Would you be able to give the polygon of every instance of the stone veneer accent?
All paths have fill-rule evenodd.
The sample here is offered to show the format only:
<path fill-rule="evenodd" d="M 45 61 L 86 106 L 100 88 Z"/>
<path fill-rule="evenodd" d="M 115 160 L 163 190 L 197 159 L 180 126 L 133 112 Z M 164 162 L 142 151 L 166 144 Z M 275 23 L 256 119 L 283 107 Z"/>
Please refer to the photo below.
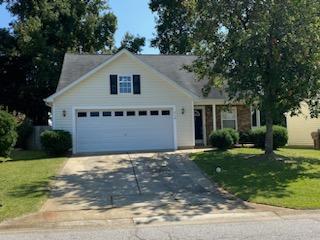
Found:
<path fill-rule="evenodd" d="M 239 132 L 247 131 L 251 129 L 251 113 L 250 108 L 243 105 L 236 105 L 237 111 L 238 129 Z M 222 108 L 225 106 L 221 105 L 216 105 L 216 123 L 217 129 L 221 129 L 221 114 Z"/>

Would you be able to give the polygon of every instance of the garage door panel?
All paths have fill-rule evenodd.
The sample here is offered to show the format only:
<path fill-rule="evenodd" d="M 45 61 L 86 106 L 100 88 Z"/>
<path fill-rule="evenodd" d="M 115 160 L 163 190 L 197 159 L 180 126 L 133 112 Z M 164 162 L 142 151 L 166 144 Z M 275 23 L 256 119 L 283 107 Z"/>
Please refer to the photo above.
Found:
<path fill-rule="evenodd" d="M 172 127 L 167 122 L 168 127 L 162 127 L 160 126 L 164 123 L 163 122 L 159 122 L 155 124 L 150 124 L 150 122 L 146 124 L 142 125 L 135 124 L 129 125 L 124 125 L 123 123 L 121 127 L 121 122 L 118 122 L 117 125 L 113 124 L 107 124 L 109 125 L 105 127 L 97 126 L 83 126 L 79 125 L 78 129 L 80 129 L 80 131 L 78 131 L 79 136 L 83 135 L 84 136 L 88 135 L 86 134 L 91 134 L 93 130 L 94 131 L 97 130 L 96 134 L 100 135 L 100 134 L 108 136 L 106 137 L 113 136 L 122 136 L 123 134 L 132 135 L 132 134 L 136 136 L 136 135 L 142 133 L 140 132 L 144 132 L 145 135 L 152 134 L 156 134 L 165 135 L 172 132 Z M 158 127 L 160 127 L 162 131 L 159 131 Z"/>
<path fill-rule="evenodd" d="M 165 135 L 150 136 L 144 136 L 137 138 L 139 137 L 132 135 L 112 136 L 108 137 L 99 135 L 101 136 L 96 136 L 95 139 L 89 140 L 91 141 L 83 140 L 79 140 L 78 142 L 78 146 L 82 144 L 101 144 L 102 142 L 105 143 L 109 144 L 114 143 L 112 144 L 119 143 L 127 143 L 128 141 L 132 141 L 132 143 L 138 142 L 138 143 L 142 140 L 151 142 L 155 142 L 159 143 L 161 142 L 165 143 L 167 142 L 170 144 L 171 144 L 171 140 L 167 141 L 167 139 Z M 85 136 L 81 137 L 83 138 L 87 137 Z M 144 142 L 142 142 L 145 144 L 148 144 Z"/>
<path fill-rule="evenodd" d="M 170 115 L 140 116 L 113 116 L 102 116 L 102 111 L 112 111 L 110 110 L 93 110 L 100 112 L 99 117 L 90 117 L 90 111 L 87 109 L 87 117 L 77 117 L 76 126 L 76 140 L 77 152 L 88 152 L 111 151 L 149 150 L 164 149 L 174 149 L 174 134 L 172 110 L 171 110 Z M 140 110 L 130 110 L 127 111 L 134 111 L 138 112 Z M 126 110 L 122 111 L 125 113 Z"/>

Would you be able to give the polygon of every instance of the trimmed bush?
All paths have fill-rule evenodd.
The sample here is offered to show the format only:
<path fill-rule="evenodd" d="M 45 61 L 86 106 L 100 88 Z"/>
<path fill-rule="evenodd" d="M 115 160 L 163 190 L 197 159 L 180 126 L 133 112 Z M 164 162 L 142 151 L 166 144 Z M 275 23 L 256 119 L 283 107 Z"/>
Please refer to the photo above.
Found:
<path fill-rule="evenodd" d="M 41 143 L 43 148 L 47 153 L 48 155 L 55 156 L 63 155 L 67 153 L 70 149 L 72 147 L 72 143 L 71 134 L 68 132 L 61 130 L 45 130 L 41 135 Z"/>
<path fill-rule="evenodd" d="M 16 124 L 15 118 L 10 114 L 4 111 L 0 111 L 0 156 L 7 157 L 9 156 L 15 144 L 17 139 Z"/>
<path fill-rule="evenodd" d="M 274 125 L 273 128 L 273 141 L 274 149 L 285 146 L 287 143 L 288 139 L 288 135 L 287 130 L 285 127 Z M 264 125 L 263 127 L 257 128 L 251 131 L 252 139 L 253 142 L 256 147 L 263 148 L 265 147 L 265 142 L 266 128 Z"/>
<path fill-rule="evenodd" d="M 252 135 L 251 131 L 246 131 L 244 132 L 240 132 L 239 135 L 239 143 L 242 144 L 246 144 L 254 142 L 252 140 Z"/>
<path fill-rule="evenodd" d="M 235 129 L 229 128 L 225 128 L 224 130 L 228 132 L 229 132 L 230 136 L 232 137 L 233 143 L 233 144 L 237 144 L 239 141 L 239 134 Z"/>
<path fill-rule="evenodd" d="M 21 148 L 26 149 L 27 145 L 27 141 L 33 130 L 33 125 L 31 120 L 27 118 L 24 118 L 19 124 L 18 122 L 17 131 L 18 137 L 17 141 L 16 146 L 17 147 Z"/>
<path fill-rule="evenodd" d="M 234 145 L 233 139 L 229 132 L 230 131 L 223 129 L 225 130 L 219 130 L 212 132 L 209 139 L 210 143 L 212 146 L 222 150 L 225 150 L 232 147 L 233 143 Z"/>

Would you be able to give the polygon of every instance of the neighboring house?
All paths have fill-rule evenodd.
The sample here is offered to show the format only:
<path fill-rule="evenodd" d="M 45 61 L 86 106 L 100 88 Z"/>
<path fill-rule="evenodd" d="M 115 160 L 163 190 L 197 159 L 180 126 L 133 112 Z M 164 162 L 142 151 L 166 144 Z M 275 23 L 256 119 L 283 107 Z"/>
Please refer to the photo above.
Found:
<path fill-rule="evenodd" d="M 317 132 L 320 128 L 320 118 L 310 118 L 309 110 L 307 104 L 305 103 L 301 103 L 301 105 L 302 113 L 297 116 L 290 117 L 290 115 L 287 115 L 287 119 L 288 139 L 288 145 L 293 146 L 314 146 L 314 142 L 311 136 L 312 131 L 313 132 Z"/>
<path fill-rule="evenodd" d="M 260 124 L 256 114 L 252 116 L 250 108 L 240 104 L 232 107 L 230 112 L 224 110 L 225 97 L 218 90 L 212 90 L 208 97 L 203 97 L 202 90 L 205 81 L 196 81 L 193 74 L 183 69 L 183 65 L 190 64 L 196 58 L 192 56 L 170 55 L 135 55 L 125 50 L 123 50 L 114 55 L 65 54 L 64 61 L 60 78 L 56 93 L 44 100 L 52 109 L 52 116 L 53 128 L 66 130 L 72 133 L 73 139 L 73 153 L 87 152 L 159 150 L 185 148 L 191 148 L 197 145 L 207 145 L 209 134 L 214 130 L 229 127 L 242 131 L 246 131 Z"/>

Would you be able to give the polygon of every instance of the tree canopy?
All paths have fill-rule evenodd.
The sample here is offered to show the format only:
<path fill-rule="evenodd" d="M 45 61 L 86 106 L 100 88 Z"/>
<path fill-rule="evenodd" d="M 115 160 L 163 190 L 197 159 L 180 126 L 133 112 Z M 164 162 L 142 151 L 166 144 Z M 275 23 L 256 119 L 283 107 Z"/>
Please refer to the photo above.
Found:
<path fill-rule="evenodd" d="M 189 13 L 187 6 L 189 0 L 151 0 L 149 4 L 150 9 L 157 14 L 156 25 L 156 29 L 157 33 L 155 38 L 151 42 L 152 47 L 158 47 L 162 54 L 182 54 L 189 53 L 192 49 L 192 45 L 190 36 L 192 32 L 192 25 L 189 18 Z"/>
<path fill-rule="evenodd" d="M 126 49 L 133 53 L 141 53 L 143 49 L 142 49 L 145 45 L 145 37 L 140 37 L 139 35 L 135 36 L 134 35 L 127 32 L 124 36 L 120 44 L 118 51 L 125 48 Z"/>
<path fill-rule="evenodd" d="M 15 18 L 11 24 L 9 29 L 1 29 L 0 34 L 0 86 L 1 90 L 0 105 L 4 105 L 10 109 L 22 112 L 33 119 L 35 124 L 47 124 L 47 108 L 42 100 L 47 97 L 55 91 L 60 72 L 64 54 L 68 51 L 79 52 L 110 52 L 114 47 L 114 35 L 117 23 L 115 15 L 109 10 L 107 1 L 103 0 L 89 0 L 85 1 L 73 0 L 58 0 L 54 1 L 44 0 L 40 1 L 36 0 L 0 0 L 0 4 L 6 4 L 7 8 Z"/>
<path fill-rule="evenodd" d="M 272 129 L 273 121 L 278 115 L 288 112 L 294 114 L 300 112 L 300 101 L 306 101 L 309 105 L 312 115 L 319 114 L 320 85 L 320 2 L 316 0 L 284 0 L 280 1 L 272 0 L 268 1 L 260 0 L 232 1 L 226 0 L 218 1 L 191 1 L 189 5 L 194 26 L 192 37 L 194 46 L 193 51 L 198 57 L 190 69 L 196 73 L 200 79 L 205 78 L 209 79 L 209 86 L 224 88 L 228 92 L 230 102 L 244 102 L 250 105 L 256 105 L 265 112 L 267 129 L 266 140 L 266 154 L 272 153 Z"/>

